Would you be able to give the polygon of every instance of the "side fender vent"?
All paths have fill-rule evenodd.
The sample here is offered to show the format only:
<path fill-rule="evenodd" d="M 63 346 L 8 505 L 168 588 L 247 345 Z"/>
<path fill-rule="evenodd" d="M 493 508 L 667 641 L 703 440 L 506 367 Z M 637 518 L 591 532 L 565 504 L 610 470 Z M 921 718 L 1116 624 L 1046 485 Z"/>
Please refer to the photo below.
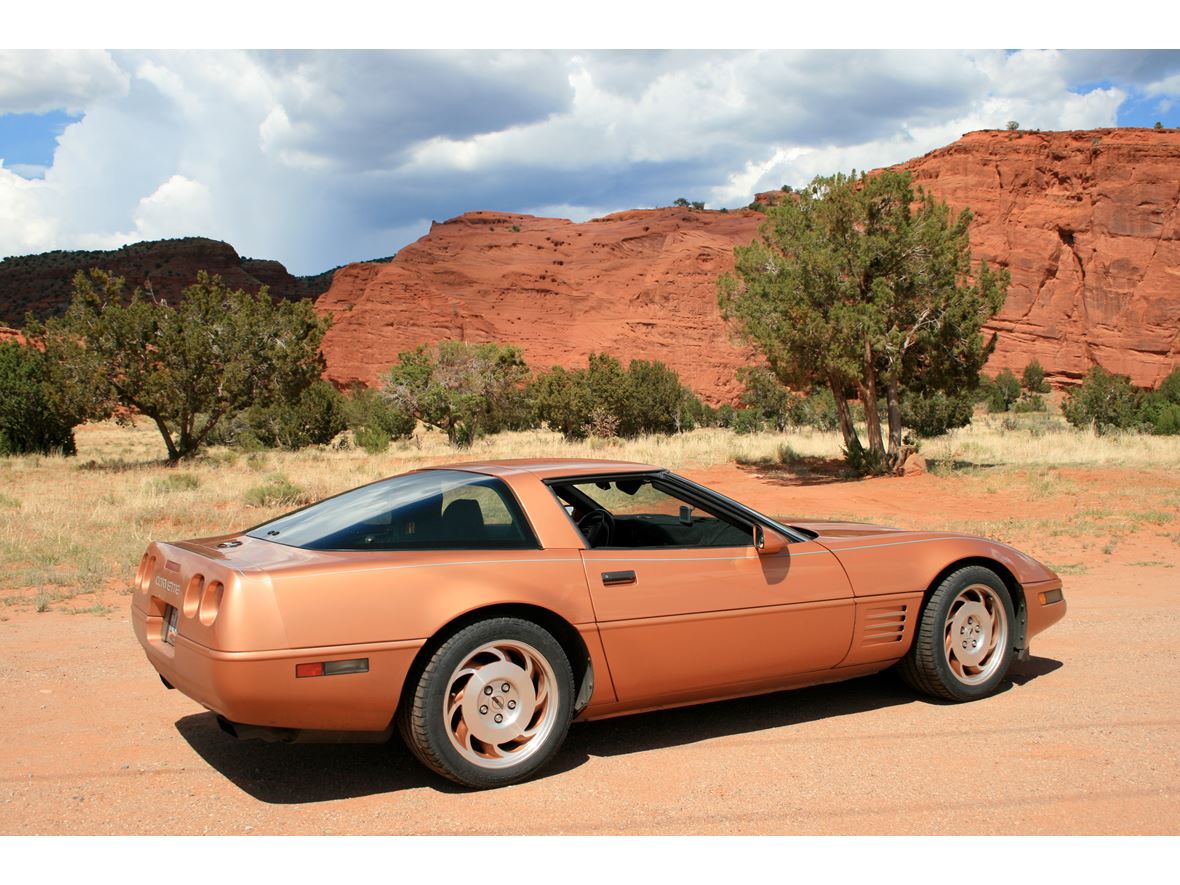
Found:
<path fill-rule="evenodd" d="M 907 621 L 911 606 L 907 604 L 891 604 L 868 607 L 865 613 L 861 634 L 862 646 L 884 645 L 901 642 L 906 632 Z"/>

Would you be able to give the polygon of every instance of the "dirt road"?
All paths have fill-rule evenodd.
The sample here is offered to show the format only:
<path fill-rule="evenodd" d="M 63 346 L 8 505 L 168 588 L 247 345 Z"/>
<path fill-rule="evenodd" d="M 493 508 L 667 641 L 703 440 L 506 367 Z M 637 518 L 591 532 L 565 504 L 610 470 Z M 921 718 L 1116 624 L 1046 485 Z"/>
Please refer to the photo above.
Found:
<path fill-rule="evenodd" d="M 0 834 L 670 834 L 703 833 L 752 834 L 1180 834 L 1180 660 L 1173 643 L 1180 629 L 1180 546 L 1152 533 L 1139 540 L 1148 553 L 1077 553 L 1091 563 L 1085 573 L 1066 578 L 1068 617 L 1033 643 L 1033 658 L 1015 668 L 1007 690 L 981 702 L 953 706 L 921 700 L 887 674 L 836 685 L 575 726 L 555 765 L 538 780 L 494 792 L 465 792 L 422 770 L 400 745 L 310 746 L 238 742 L 219 731 L 213 717 L 178 692 L 164 690 L 133 638 L 125 610 L 103 616 L 10 611 L 0 623 Z M 801 504 L 810 512 L 870 505 L 882 484 L 855 483 L 859 503 L 837 488 L 793 490 L 725 468 L 693 474 L 733 494 L 758 490 L 761 506 Z M 924 518 L 938 519 L 938 481 L 908 487 L 928 504 Z"/>

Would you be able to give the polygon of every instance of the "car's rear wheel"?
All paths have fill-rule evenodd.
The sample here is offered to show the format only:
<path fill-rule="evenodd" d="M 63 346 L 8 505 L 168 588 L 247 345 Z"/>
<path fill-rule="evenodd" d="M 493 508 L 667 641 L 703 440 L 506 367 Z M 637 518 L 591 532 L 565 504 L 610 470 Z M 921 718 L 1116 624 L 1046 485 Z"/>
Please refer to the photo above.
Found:
<path fill-rule="evenodd" d="M 534 623 L 516 618 L 495 618 L 471 624 L 452 635 L 431 656 L 398 710 L 399 729 L 409 748 L 427 767 L 464 786 L 483 788 L 512 784 L 531 776 L 551 759 L 565 738 L 571 718 L 574 685 L 571 667 L 561 646 L 550 633 Z"/>
<path fill-rule="evenodd" d="M 1013 605 L 1007 588 L 998 575 L 983 566 L 968 566 L 954 572 L 943 580 L 926 601 L 911 650 L 899 665 L 899 672 L 912 687 L 936 697 L 958 701 L 974 700 L 991 694 L 1006 676 L 1013 657 L 1012 629 L 1015 622 Z"/>

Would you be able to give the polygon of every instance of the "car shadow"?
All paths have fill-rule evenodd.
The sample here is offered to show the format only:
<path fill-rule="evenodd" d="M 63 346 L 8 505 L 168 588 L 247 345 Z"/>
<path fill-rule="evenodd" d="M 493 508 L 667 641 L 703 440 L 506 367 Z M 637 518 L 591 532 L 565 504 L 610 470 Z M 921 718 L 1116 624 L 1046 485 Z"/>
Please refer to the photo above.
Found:
<path fill-rule="evenodd" d="M 949 703 L 914 694 L 894 673 L 886 672 L 843 682 L 574 725 L 558 755 L 533 782 L 574 770 L 594 757 L 611 757 L 687 745 L 720 737 L 733 736 L 916 703 L 938 705 Z M 425 769 L 396 737 L 384 744 L 289 744 L 237 739 L 222 732 L 212 712 L 187 716 L 175 722 L 178 733 L 208 764 L 249 795 L 268 804 L 302 804 L 393 793 L 425 787 L 447 794 L 466 790 Z M 1034 657 L 1015 662 L 999 693 L 1018 688 L 1063 666 L 1060 661 Z"/>
<path fill-rule="evenodd" d="M 182 738 L 210 765 L 245 793 L 268 804 L 297 804 L 329 801 L 429 787 L 442 792 L 463 792 L 462 788 L 425 769 L 410 753 L 397 736 L 386 743 L 345 744 L 286 743 L 236 739 L 222 731 L 214 714 L 207 712 L 183 717 L 174 724 Z"/>
<path fill-rule="evenodd" d="M 917 694 L 892 671 L 880 673 L 847 681 L 624 717 L 586 724 L 572 731 L 566 745 L 566 752 L 583 752 L 586 756 L 613 756 L 683 745 L 711 739 L 791 726 L 813 721 L 863 713 L 884 708 L 911 704 L 950 705 L 954 703 Z M 1026 661 L 1014 661 L 1008 677 L 995 693 L 1002 694 L 1062 667 L 1061 661 L 1031 657 Z"/>

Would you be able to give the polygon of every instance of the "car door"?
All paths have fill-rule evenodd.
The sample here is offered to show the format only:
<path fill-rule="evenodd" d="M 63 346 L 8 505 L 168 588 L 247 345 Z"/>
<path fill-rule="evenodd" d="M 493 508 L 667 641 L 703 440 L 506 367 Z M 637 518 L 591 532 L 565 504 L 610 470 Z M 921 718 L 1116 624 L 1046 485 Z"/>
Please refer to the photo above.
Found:
<path fill-rule="evenodd" d="M 650 544 L 646 546 L 602 546 L 580 552 L 596 617 L 618 698 L 625 703 L 666 700 L 705 693 L 711 689 L 769 686 L 791 675 L 833 668 L 848 652 L 854 625 L 853 596 L 849 582 L 837 559 L 821 545 L 804 540 L 789 544 L 779 553 L 763 555 L 754 548 L 752 527 L 729 518 L 733 531 L 703 533 L 686 526 L 682 531 L 697 544 Z M 668 495 L 703 521 L 720 517 L 704 509 L 700 497 L 690 500 Z M 667 517 L 643 514 L 645 523 Z M 734 543 L 742 535 L 751 539 L 748 543 Z M 616 514 L 620 522 L 630 517 Z"/>

